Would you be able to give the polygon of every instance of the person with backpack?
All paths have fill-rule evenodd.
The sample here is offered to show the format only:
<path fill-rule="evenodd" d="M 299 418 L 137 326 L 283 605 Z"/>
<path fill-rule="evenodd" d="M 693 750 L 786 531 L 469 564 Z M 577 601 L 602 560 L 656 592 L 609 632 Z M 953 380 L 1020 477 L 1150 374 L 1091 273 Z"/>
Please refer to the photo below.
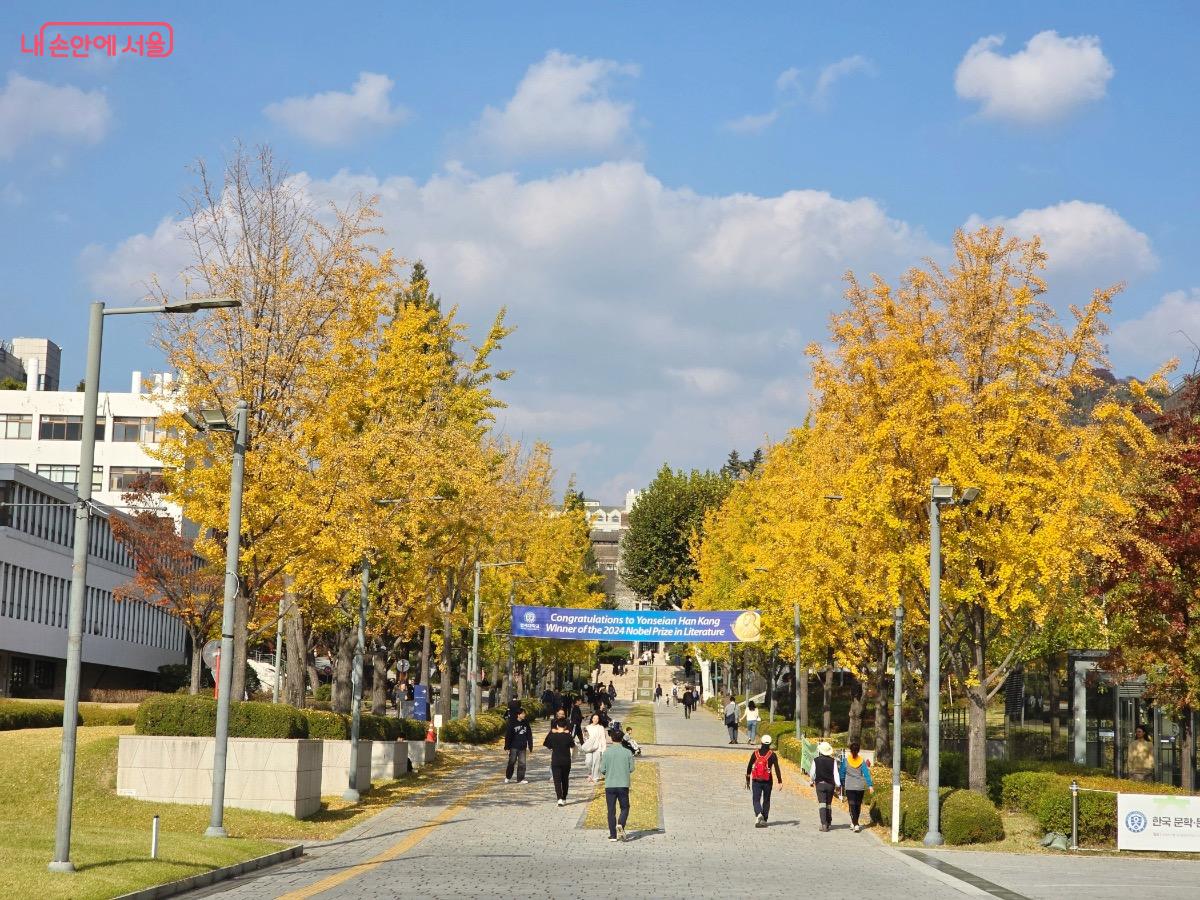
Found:
<path fill-rule="evenodd" d="M 834 759 L 832 746 L 825 740 L 818 745 L 818 754 L 814 759 L 809 770 L 810 786 L 814 787 L 818 800 L 820 823 L 820 831 L 825 832 L 831 831 L 832 818 L 831 803 L 836 790 L 841 785 L 840 774 Z"/>
<path fill-rule="evenodd" d="M 733 694 L 728 695 L 728 696 L 728 701 L 723 710 L 724 719 L 724 723 L 728 730 L 730 739 L 728 743 L 734 745 L 738 743 L 737 735 L 738 729 L 738 706 Z"/>
<path fill-rule="evenodd" d="M 685 690 L 682 697 L 685 718 L 690 718 L 691 716 L 692 706 L 694 702 L 694 696 L 689 685 Z"/>
<path fill-rule="evenodd" d="M 851 830 L 856 833 L 861 831 L 859 820 L 864 793 L 874 790 L 869 761 L 860 756 L 860 741 L 854 740 L 849 743 L 849 752 L 841 758 L 838 768 L 844 797 L 846 798 L 851 819 Z"/>
<path fill-rule="evenodd" d="M 533 750 L 533 732 L 524 709 L 519 709 L 516 720 L 510 723 L 505 736 L 504 748 L 509 754 L 506 771 L 505 784 L 514 781 L 524 784 L 529 783 L 525 777 L 527 753 Z M 516 772 L 516 778 L 514 779 L 514 767 Z"/>
<path fill-rule="evenodd" d="M 771 735 L 767 734 L 762 737 L 761 746 L 753 751 L 746 770 L 746 783 L 748 788 L 752 789 L 752 804 L 756 819 L 755 827 L 766 827 L 769 816 L 772 790 L 775 782 L 782 783 L 782 779 L 778 756 L 771 747 L 772 741 Z M 772 778 L 772 767 L 774 771 L 774 782 Z"/>
<path fill-rule="evenodd" d="M 555 719 L 550 733 L 546 737 L 542 745 L 551 751 L 550 766 L 558 807 L 564 806 L 568 793 L 570 772 L 574 747 L 574 739 L 570 731 L 570 723 L 564 719 Z"/>

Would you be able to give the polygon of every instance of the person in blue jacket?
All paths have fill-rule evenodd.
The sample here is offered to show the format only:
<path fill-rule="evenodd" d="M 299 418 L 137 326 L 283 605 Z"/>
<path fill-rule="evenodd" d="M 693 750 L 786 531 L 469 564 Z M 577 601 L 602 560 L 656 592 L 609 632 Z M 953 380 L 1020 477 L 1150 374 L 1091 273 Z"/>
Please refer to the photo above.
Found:
<path fill-rule="evenodd" d="M 849 751 L 841 759 L 839 765 L 839 773 L 844 795 L 847 801 L 851 822 L 851 830 L 856 833 L 861 831 L 859 820 L 862 803 L 865 792 L 874 790 L 869 761 L 860 755 L 860 742 L 856 740 L 849 742 Z"/>

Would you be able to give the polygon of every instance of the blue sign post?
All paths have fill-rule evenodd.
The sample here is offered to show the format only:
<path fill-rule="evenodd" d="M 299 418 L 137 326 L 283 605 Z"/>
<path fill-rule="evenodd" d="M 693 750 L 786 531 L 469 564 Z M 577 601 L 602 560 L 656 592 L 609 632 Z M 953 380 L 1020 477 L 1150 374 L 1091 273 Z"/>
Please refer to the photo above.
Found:
<path fill-rule="evenodd" d="M 429 689 L 427 685 L 423 684 L 417 684 L 413 686 L 413 716 L 416 721 L 427 721 L 429 709 Z"/>
<path fill-rule="evenodd" d="M 753 642 L 760 639 L 762 627 L 760 612 L 751 610 L 713 611 L 685 610 L 619 610 L 563 608 L 513 605 L 512 633 L 519 637 L 576 640 L 709 643 L 724 642 Z"/>

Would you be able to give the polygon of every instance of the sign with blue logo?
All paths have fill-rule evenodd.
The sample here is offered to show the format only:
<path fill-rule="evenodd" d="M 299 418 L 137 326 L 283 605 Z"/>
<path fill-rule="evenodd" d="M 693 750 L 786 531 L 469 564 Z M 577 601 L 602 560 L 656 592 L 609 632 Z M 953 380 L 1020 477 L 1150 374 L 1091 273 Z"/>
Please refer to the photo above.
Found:
<path fill-rule="evenodd" d="M 429 690 L 428 685 L 422 684 L 417 684 L 413 686 L 413 718 L 418 721 L 425 721 L 428 719 L 429 707 Z"/>
<path fill-rule="evenodd" d="M 521 637 L 573 640 L 584 640 L 705 643 L 710 642 L 754 642 L 760 639 L 762 627 L 760 612 L 751 610 L 713 611 L 687 610 L 615 610 L 547 607 L 513 605 L 512 634 Z"/>
<path fill-rule="evenodd" d="M 1142 850 L 1200 852 L 1200 797 L 1181 795 L 1120 794 L 1117 799 L 1117 845 L 1119 850 Z"/>

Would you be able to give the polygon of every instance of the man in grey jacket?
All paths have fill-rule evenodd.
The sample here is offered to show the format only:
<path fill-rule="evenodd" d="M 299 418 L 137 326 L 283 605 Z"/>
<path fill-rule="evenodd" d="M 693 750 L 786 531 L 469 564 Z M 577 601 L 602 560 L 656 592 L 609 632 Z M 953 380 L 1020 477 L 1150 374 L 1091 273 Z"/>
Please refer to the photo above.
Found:
<path fill-rule="evenodd" d="M 738 744 L 738 705 L 731 693 L 724 708 L 724 722 L 728 730 L 730 739 L 728 744 Z"/>
<path fill-rule="evenodd" d="M 622 742 L 624 735 L 617 729 L 611 733 L 612 742 L 604 752 L 601 762 L 601 773 L 605 781 L 605 795 L 607 810 L 609 833 L 609 841 L 626 840 L 625 826 L 629 813 L 629 793 L 632 773 L 634 769 L 634 758 L 631 752 Z M 620 807 L 620 816 L 618 821 L 616 810 L 618 803 Z"/>

